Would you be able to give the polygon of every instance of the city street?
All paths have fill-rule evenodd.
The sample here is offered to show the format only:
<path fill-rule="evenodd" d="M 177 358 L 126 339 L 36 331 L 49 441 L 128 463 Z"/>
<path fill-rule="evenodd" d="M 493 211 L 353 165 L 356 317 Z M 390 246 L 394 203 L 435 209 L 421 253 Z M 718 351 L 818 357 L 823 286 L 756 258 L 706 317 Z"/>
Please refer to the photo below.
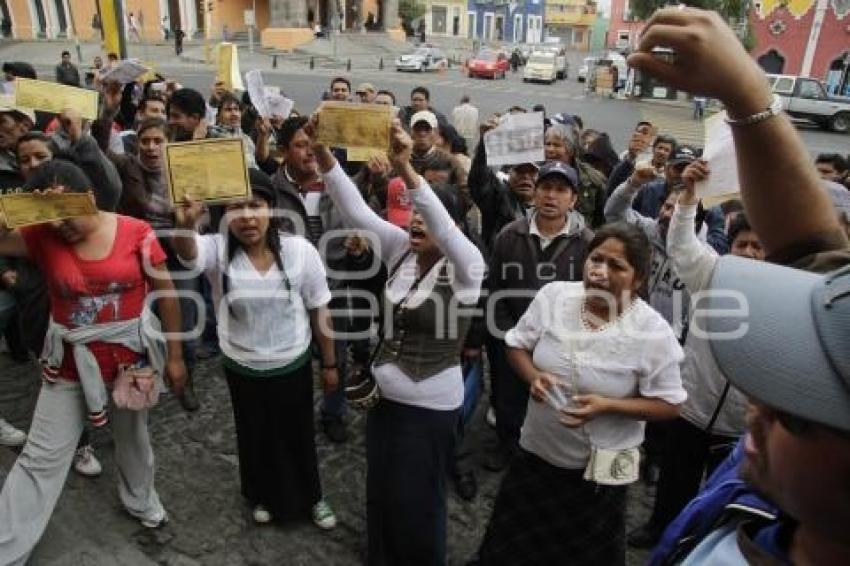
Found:
<path fill-rule="evenodd" d="M 365 550 L 365 414 L 352 410 L 347 417 L 352 438 L 345 445 L 330 444 L 321 432 L 316 432 L 324 495 L 337 512 L 339 524 L 335 531 L 321 532 L 308 521 L 296 524 L 257 526 L 239 492 L 234 426 L 227 386 L 217 358 L 200 363 L 195 377 L 202 409 L 190 415 L 168 394 L 151 413 L 150 427 L 157 464 L 157 488 L 171 520 L 162 530 L 146 530 L 122 510 L 117 494 L 113 459 L 114 447 L 108 429 L 94 432 L 95 450 L 105 467 L 102 477 L 90 480 L 71 473 L 52 519 L 30 562 L 34 566 L 255 565 L 361 565 Z M 420 84 L 430 89 L 434 108 L 448 115 L 465 93 L 480 110 L 481 119 L 516 104 L 528 108 L 542 103 L 550 114 L 565 112 L 582 116 L 586 127 L 609 133 L 617 151 L 624 149 L 635 123 L 644 118 L 681 141 L 702 146 L 703 125 L 691 119 L 691 108 L 682 105 L 612 99 L 585 93 L 584 84 L 575 81 L 575 64 L 567 80 L 548 85 L 522 83 L 521 72 L 496 81 L 466 78 L 457 68 L 435 74 L 398 74 L 389 60 L 384 70 L 355 63 L 353 71 L 322 65 L 310 70 L 305 57 L 280 57 L 276 69 L 267 55 L 242 53 L 241 72 L 261 68 L 267 85 L 279 86 L 302 114 L 314 111 L 333 76 L 348 76 L 354 86 L 363 81 L 394 92 L 400 105 L 408 104 L 410 90 Z M 480 491 L 474 502 L 463 502 L 450 489 L 448 537 L 449 564 L 462 566 L 472 557 L 483 536 L 501 477 L 479 466 L 496 435 L 483 421 L 488 399 L 485 392 L 470 431 Z M 38 391 L 40 374 L 34 364 L 14 364 L 6 354 L 0 354 L 0 416 L 26 430 Z M 156 63 L 158 71 L 208 96 L 215 74 L 210 66 L 175 57 L 169 46 L 134 47 L 134 55 Z M 0 61 L 32 61 L 40 76 L 50 80 L 61 50 L 72 46 L 67 42 L 0 44 Z M 800 131 L 810 152 L 850 152 L 850 137 L 806 127 Z M 627 525 L 632 529 L 645 522 L 651 502 L 649 488 L 642 483 L 631 486 Z M 0 446 L 0 483 L 16 458 L 16 452 Z M 629 550 L 628 564 L 644 564 L 649 553 Z M 87 62 L 98 50 L 96 45 L 85 44 L 82 51 Z M 317 378 L 316 408 L 320 400 Z M 195 57 L 201 49 L 192 47 Z"/>

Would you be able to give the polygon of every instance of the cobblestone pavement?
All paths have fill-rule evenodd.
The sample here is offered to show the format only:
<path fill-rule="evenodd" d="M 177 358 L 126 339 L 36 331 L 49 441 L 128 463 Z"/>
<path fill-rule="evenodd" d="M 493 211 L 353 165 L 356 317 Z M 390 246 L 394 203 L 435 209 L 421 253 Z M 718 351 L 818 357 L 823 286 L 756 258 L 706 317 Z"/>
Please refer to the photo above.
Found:
<path fill-rule="evenodd" d="M 351 411 L 348 421 L 353 438 L 345 445 L 331 445 L 320 432 L 317 438 L 324 494 L 338 514 L 339 526 L 331 532 L 321 532 L 309 522 L 257 527 L 239 493 L 234 427 L 226 384 L 217 361 L 204 362 L 198 367 L 197 388 L 203 407 L 197 414 L 185 414 L 175 399 L 167 395 L 151 414 L 151 430 L 157 461 L 157 488 L 172 520 L 165 528 L 153 532 L 143 528 L 122 511 L 116 492 L 112 441 L 108 431 L 97 431 L 93 437 L 97 454 L 105 465 L 102 477 L 90 480 L 71 473 L 50 524 L 32 558 L 32 565 L 67 566 L 150 565 L 338 565 L 361 564 L 365 549 L 365 419 L 362 413 Z M 463 565 L 473 554 L 482 537 L 501 477 L 479 467 L 476 472 L 481 486 L 478 498 L 469 504 L 451 494 L 449 504 L 449 565 Z M 26 428 L 39 384 L 34 366 L 12 364 L 5 355 L 0 355 L 0 414 L 17 425 Z M 649 501 L 641 484 L 633 489 L 629 512 L 630 529 L 646 517 Z M 480 406 L 472 430 L 480 459 L 495 436 L 483 420 L 484 406 Z M 0 479 L 11 466 L 16 454 L 0 446 Z M 628 564 L 644 563 L 646 553 L 631 553 Z"/>

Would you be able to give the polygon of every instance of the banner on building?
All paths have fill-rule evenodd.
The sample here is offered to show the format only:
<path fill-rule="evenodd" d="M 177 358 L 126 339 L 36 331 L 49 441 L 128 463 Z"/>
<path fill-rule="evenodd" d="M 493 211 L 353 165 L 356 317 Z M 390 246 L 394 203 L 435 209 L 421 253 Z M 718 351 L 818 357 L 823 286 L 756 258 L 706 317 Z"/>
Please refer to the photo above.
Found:
<path fill-rule="evenodd" d="M 122 59 L 127 57 L 122 0 L 98 0 L 99 4 L 104 42 L 104 51 L 107 53 L 115 53 Z"/>
<path fill-rule="evenodd" d="M 223 81 L 227 90 L 232 92 L 235 90 L 245 90 L 240 71 L 238 57 L 237 46 L 231 43 L 223 42 L 216 46 L 216 50 L 217 72 L 216 81 Z"/>

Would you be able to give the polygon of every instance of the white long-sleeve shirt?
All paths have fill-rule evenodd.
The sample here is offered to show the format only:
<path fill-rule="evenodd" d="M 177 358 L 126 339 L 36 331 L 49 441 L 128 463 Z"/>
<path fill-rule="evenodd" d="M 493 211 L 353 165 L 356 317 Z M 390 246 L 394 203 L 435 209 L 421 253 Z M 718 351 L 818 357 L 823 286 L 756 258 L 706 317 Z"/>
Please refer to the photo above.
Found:
<path fill-rule="evenodd" d="M 681 416 L 702 430 L 707 427 L 718 405 L 727 381 L 717 364 L 711 351 L 710 343 L 700 330 L 705 328 L 705 322 L 699 318 L 699 303 L 692 308 L 693 316 L 690 322 L 690 329 L 685 342 L 685 358 L 681 369 L 683 382 L 688 393 L 688 400 L 682 407 Z M 675 271 L 692 297 L 707 288 L 719 257 L 716 251 L 709 245 L 700 241 L 695 233 L 695 221 L 698 205 L 677 205 L 668 231 L 667 244 L 668 259 L 672 262 Z M 746 398 L 738 389 L 730 387 L 719 413 L 711 428 L 712 433 L 728 436 L 740 436 L 745 430 Z"/>
<path fill-rule="evenodd" d="M 484 259 L 478 248 L 463 234 L 425 180 L 420 178 L 418 189 L 408 191 L 415 210 L 422 215 L 430 235 L 443 253 L 450 266 L 449 273 L 451 286 L 460 303 L 469 306 L 477 304 L 485 271 Z M 325 189 L 339 210 L 346 224 L 352 228 L 372 233 L 375 254 L 390 268 L 394 267 L 408 251 L 410 245 L 408 232 L 380 218 L 365 202 L 354 184 L 337 163 L 332 170 L 324 174 Z M 424 380 L 416 382 L 407 375 L 395 363 L 386 363 L 372 369 L 384 398 L 405 404 L 437 410 L 454 410 L 463 402 L 463 385 L 460 365 L 454 366 Z M 418 276 L 417 255 L 409 253 L 386 286 L 385 293 L 390 302 L 396 304 L 408 294 Z M 408 303 L 410 309 L 418 306 L 430 295 L 440 271 L 435 267 L 422 280 Z"/>

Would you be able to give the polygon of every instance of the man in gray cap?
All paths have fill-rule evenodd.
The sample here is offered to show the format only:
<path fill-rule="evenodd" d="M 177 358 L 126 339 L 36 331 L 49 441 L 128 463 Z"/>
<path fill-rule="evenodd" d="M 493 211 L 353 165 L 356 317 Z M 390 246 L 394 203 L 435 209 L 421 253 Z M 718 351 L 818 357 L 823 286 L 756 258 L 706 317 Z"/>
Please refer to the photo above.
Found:
<path fill-rule="evenodd" d="M 729 256 L 719 260 L 711 278 L 710 291 L 690 332 L 705 332 L 718 366 L 731 383 L 749 396 L 748 433 L 729 460 L 668 529 L 649 564 L 850 564 L 847 528 L 850 523 L 850 263 L 850 244 L 805 148 L 755 61 L 745 52 L 733 31 L 713 12 L 680 7 L 658 10 L 648 22 L 629 64 L 673 87 L 713 97 L 725 104 L 738 158 L 741 192 L 747 215 L 765 250 L 767 263 Z M 671 61 L 654 57 L 654 47 L 667 46 L 678 55 Z M 764 497 L 775 503 L 781 512 L 764 508 Z M 774 264 L 783 264 L 825 274 L 819 275 Z"/>

